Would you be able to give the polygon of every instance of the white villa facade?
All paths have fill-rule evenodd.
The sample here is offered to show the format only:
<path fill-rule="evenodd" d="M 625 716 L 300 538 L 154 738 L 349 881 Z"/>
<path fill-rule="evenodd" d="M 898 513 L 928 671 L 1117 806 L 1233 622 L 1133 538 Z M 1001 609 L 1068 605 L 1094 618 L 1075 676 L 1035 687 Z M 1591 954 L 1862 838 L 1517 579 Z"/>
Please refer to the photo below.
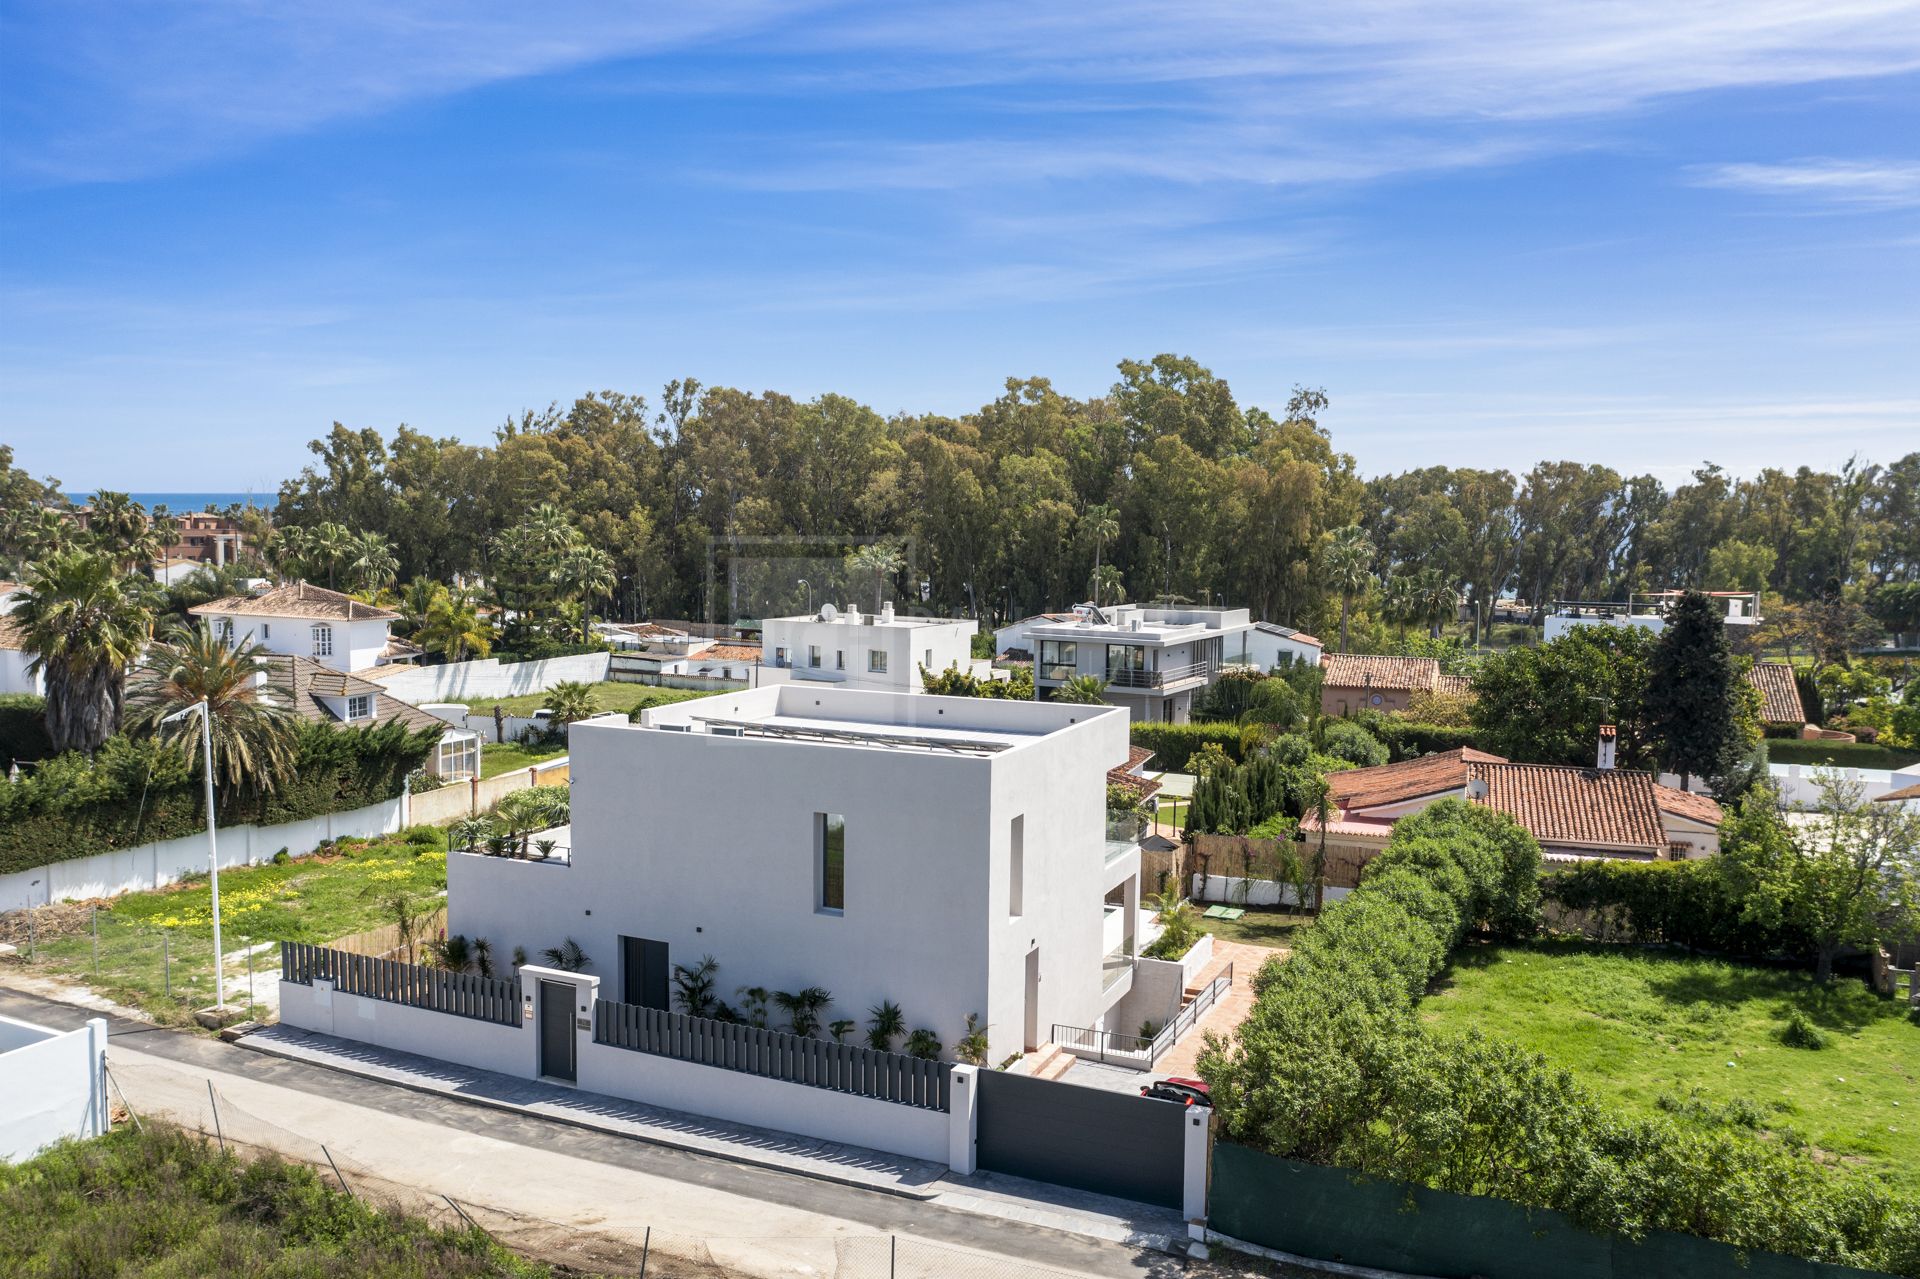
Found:
<path fill-rule="evenodd" d="M 899 616 L 888 602 L 877 614 L 823 607 L 818 614 L 769 618 L 762 622 L 760 685 L 789 681 L 833 684 L 853 689 L 907 693 L 921 693 L 920 668 L 936 673 L 952 668 L 973 672 L 978 665 L 990 673 L 990 663 L 974 661 L 970 647 L 978 624 L 972 620 Z"/>
<path fill-rule="evenodd" d="M 996 651 L 1021 650 L 1032 654 L 1036 698 L 1044 700 L 1069 679 L 1090 675 L 1107 681 L 1106 697 L 1112 704 L 1126 707 L 1134 721 L 1189 722 L 1194 696 L 1217 679 L 1224 664 L 1250 661 L 1249 634 L 1255 629 L 1248 609 L 1169 608 L 1135 605 L 1096 607 L 1082 604 L 1071 616 L 1043 615 L 996 631 Z"/>
<path fill-rule="evenodd" d="M 449 931 L 488 941 L 497 955 L 579 943 L 606 998 L 651 1007 L 673 1007 L 673 969 L 712 956 L 718 965 L 714 993 L 738 1008 L 740 988 L 795 992 L 821 986 L 833 996 L 820 1022 L 856 1018 L 863 1035 L 870 1007 L 892 1000 L 911 1028 L 931 1029 L 949 1056 L 974 1013 L 990 1036 L 989 1062 L 1047 1043 L 1055 1025 L 1096 1028 L 1130 990 L 1140 922 L 1140 848 L 1129 834 L 1109 841 L 1105 805 L 1108 769 L 1128 760 L 1127 717 L 1119 708 L 877 692 L 792 682 L 646 710 L 640 722 L 588 721 L 571 728 L 572 819 L 566 856 L 537 862 L 457 851 L 448 858 Z"/>
<path fill-rule="evenodd" d="M 257 595 L 228 597 L 189 609 L 191 614 L 202 619 L 233 646 L 252 641 L 271 653 L 309 658 L 342 673 L 368 670 L 392 660 L 395 646 L 389 635 L 389 624 L 400 615 L 338 592 L 301 581 L 271 588 Z"/>
<path fill-rule="evenodd" d="M 1638 627 L 1657 635 L 1664 630 L 1668 610 L 1683 595 L 1679 590 L 1637 594 L 1624 601 L 1555 600 L 1547 612 L 1544 624 L 1544 639 L 1549 642 L 1567 633 L 1580 624 L 1619 627 Z M 1760 595 L 1755 592 L 1705 592 L 1720 607 L 1727 625 L 1752 626 L 1760 622 Z"/>

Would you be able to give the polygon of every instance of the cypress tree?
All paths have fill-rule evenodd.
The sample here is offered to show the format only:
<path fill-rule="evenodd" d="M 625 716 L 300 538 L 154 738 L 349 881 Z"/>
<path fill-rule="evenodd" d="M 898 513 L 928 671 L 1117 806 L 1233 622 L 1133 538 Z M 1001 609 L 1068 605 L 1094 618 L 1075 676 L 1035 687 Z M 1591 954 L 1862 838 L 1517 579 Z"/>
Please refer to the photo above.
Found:
<path fill-rule="evenodd" d="M 1674 606 L 1651 659 L 1647 701 L 1648 723 L 1658 761 L 1664 770 L 1681 775 L 1684 784 L 1694 776 L 1718 776 L 1737 760 L 1743 746 L 1739 712 L 1740 689 L 1721 614 L 1708 595 L 1688 590 Z"/>

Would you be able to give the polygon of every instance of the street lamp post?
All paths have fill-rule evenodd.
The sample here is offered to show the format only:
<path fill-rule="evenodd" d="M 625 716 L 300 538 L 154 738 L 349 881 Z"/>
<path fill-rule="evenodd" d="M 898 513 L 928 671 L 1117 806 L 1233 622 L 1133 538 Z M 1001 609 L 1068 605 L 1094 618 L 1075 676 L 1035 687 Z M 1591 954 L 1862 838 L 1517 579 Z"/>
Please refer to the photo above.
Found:
<path fill-rule="evenodd" d="M 204 797 L 207 819 L 207 840 L 209 861 L 214 950 L 215 1007 L 224 1007 L 223 957 L 216 834 L 213 769 L 211 745 L 210 710 L 207 700 L 203 698 L 192 705 L 162 719 L 163 725 L 196 713 L 202 718 Z"/>

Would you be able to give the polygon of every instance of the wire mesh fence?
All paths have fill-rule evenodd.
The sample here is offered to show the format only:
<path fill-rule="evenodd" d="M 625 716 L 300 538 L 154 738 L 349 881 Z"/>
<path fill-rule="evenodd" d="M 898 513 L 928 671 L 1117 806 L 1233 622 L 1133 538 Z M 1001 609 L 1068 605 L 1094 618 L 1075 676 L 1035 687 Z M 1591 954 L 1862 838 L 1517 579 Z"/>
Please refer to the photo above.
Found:
<path fill-rule="evenodd" d="M 32 972 L 90 986 L 100 993 L 163 1018 L 180 1018 L 216 1002 L 213 939 L 208 929 L 133 919 L 84 903 L 63 903 L 7 913 L 4 939 L 16 947 L 15 957 Z M 279 940 L 229 926 L 223 937 L 226 1003 L 263 1013 L 277 1006 Z"/>
<path fill-rule="evenodd" d="M 478 1229 L 517 1255 L 576 1274 L 621 1279 L 756 1279 L 804 1275 L 843 1279 L 1065 1279 L 1067 1272 L 994 1254 L 936 1244 L 915 1237 L 886 1234 L 697 1236 L 646 1223 L 626 1224 L 601 1221 L 588 1225 L 559 1222 L 387 1177 L 352 1153 L 347 1135 L 303 1133 L 236 1101 L 212 1080 L 202 1088 L 184 1087 L 180 1072 L 116 1062 L 109 1067 L 110 1089 L 133 1123 L 163 1113 L 167 1121 L 196 1131 L 241 1158 L 273 1155 L 312 1167 L 324 1181 L 373 1209 L 420 1218 L 446 1229 Z"/>

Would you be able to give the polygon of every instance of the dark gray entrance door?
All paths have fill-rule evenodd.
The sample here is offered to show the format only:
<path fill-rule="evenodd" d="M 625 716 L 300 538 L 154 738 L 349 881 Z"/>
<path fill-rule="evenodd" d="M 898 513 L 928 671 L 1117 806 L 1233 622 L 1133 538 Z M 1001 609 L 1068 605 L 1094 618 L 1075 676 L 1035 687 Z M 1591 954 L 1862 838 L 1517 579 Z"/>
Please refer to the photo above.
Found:
<path fill-rule="evenodd" d="M 576 1041 L 574 1019 L 574 987 L 571 983 L 543 980 L 539 981 L 540 1071 L 543 1076 L 570 1081 L 576 1080 Z"/>
<path fill-rule="evenodd" d="M 982 1169 L 1172 1208 L 1182 1206 L 1185 1106 L 1124 1093 L 994 1071 L 980 1071 L 977 1158 Z"/>
<path fill-rule="evenodd" d="M 669 968 L 667 943 L 650 939 L 621 936 L 623 984 L 622 989 L 623 1002 L 653 1009 L 670 1010 L 668 991 Z"/>

